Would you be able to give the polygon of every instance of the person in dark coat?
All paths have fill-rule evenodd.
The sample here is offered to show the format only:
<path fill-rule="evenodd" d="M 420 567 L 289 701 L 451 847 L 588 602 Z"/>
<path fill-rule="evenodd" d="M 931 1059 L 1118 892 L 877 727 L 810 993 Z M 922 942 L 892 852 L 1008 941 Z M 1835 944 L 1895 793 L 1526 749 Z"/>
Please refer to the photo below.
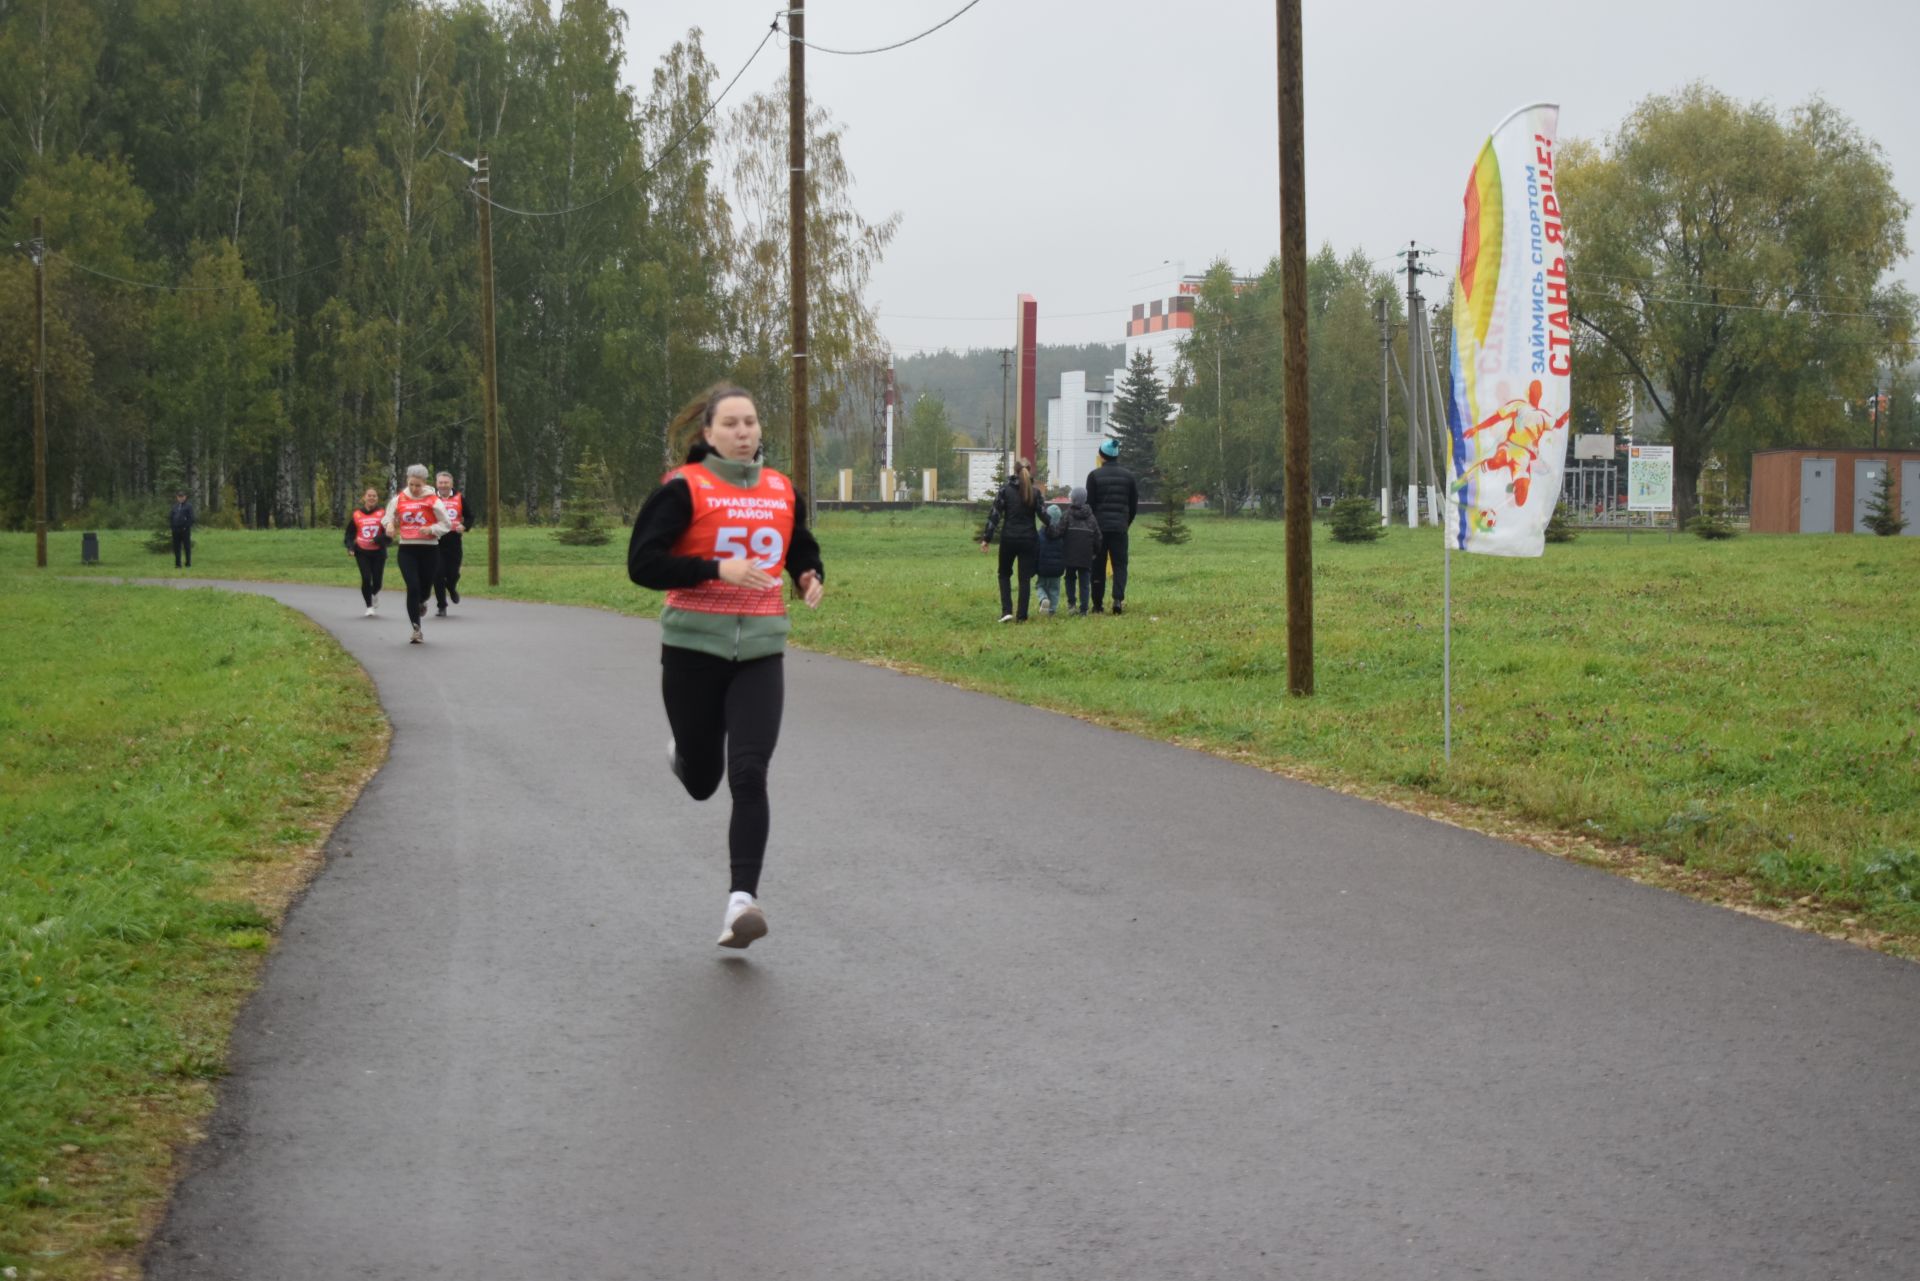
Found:
<path fill-rule="evenodd" d="M 1113 614 L 1122 614 L 1128 583 L 1128 531 L 1138 508 L 1138 483 L 1133 473 L 1118 462 L 1119 442 L 1109 437 L 1099 445 L 1101 463 L 1087 478 L 1088 503 L 1097 519 L 1103 542 L 1103 554 L 1095 561 L 1092 573 L 1093 613 L 1103 613 L 1108 559 L 1112 562 Z"/>
<path fill-rule="evenodd" d="M 185 491 L 177 491 L 168 518 L 172 547 L 176 568 L 182 567 L 183 555 L 185 567 L 191 567 L 192 529 L 195 522 L 195 511 Z"/>
<path fill-rule="evenodd" d="M 1092 598 L 1091 575 L 1101 553 L 1102 536 L 1095 515 L 1087 505 L 1087 490 L 1077 486 L 1071 491 L 1070 502 L 1065 519 L 1065 558 L 1069 583 L 1068 594 L 1070 605 L 1077 599 L 1079 615 L 1086 616 Z"/>
<path fill-rule="evenodd" d="M 1037 547 L 1036 564 L 1037 588 L 1039 594 L 1041 613 L 1051 616 L 1058 612 L 1061 579 L 1065 571 L 1066 548 L 1065 539 L 1065 518 L 1062 510 L 1057 504 L 1046 507 L 1044 521 Z"/>
<path fill-rule="evenodd" d="M 993 500 L 981 548 L 985 554 L 998 528 L 1000 532 L 998 575 L 1002 614 L 1000 622 L 1027 621 L 1037 550 L 1037 521 L 1045 499 L 1033 482 L 1031 461 L 1023 457 L 1016 460 L 1015 471 Z M 1011 577 L 1016 567 L 1020 575 L 1017 615 L 1011 589 Z"/>

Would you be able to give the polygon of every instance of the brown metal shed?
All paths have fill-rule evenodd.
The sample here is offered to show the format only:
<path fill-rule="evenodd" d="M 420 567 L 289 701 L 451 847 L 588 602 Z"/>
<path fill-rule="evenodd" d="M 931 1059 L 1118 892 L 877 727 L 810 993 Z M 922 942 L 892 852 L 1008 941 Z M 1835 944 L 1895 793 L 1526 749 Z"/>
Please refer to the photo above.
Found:
<path fill-rule="evenodd" d="M 1858 447 L 1798 448 L 1760 450 L 1751 457 L 1750 529 L 1755 532 L 1789 533 L 1866 532 L 1861 521 L 1880 467 L 1893 471 L 1895 502 L 1909 523 L 1903 534 L 1920 537 L 1920 450 Z"/>

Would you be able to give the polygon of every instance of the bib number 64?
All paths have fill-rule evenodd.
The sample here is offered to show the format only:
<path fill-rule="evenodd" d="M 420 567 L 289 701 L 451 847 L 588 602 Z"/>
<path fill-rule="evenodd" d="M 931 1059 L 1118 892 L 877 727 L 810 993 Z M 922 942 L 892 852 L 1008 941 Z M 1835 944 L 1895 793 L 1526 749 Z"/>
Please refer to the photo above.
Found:
<path fill-rule="evenodd" d="M 762 570 L 770 570 L 781 561 L 784 550 L 783 538 L 778 529 L 764 526 L 750 531 L 744 527 L 723 527 L 717 531 L 715 547 L 720 557 L 726 559 L 753 559 Z"/>

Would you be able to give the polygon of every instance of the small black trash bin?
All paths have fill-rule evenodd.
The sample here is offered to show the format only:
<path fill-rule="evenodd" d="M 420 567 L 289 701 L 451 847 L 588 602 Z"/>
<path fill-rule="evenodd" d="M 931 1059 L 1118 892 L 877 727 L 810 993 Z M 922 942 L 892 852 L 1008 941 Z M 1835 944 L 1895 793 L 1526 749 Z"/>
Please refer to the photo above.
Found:
<path fill-rule="evenodd" d="M 96 564 L 99 560 L 99 544 L 96 532 L 88 531 L 83 533 L 82 542 L 82 556 L 84 564 Z"/>

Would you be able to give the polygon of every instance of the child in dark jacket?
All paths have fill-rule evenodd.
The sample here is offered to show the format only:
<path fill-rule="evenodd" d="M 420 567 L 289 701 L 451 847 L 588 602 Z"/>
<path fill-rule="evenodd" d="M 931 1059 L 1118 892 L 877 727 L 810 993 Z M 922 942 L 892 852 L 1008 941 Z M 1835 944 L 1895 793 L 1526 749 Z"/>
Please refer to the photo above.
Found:
<path fill-rule="evenodd" d="M 1092 568 L 1100 553 L 1101 535 L 1097 520 L 1087 504 L 1087 493 L 1083 487 L 1076 487 L 1071 491 L 1069 508 L 1065 517 L 1065 562 L 1068 579 L 1068 599 L 1071 606 L 1077 602 L 1078 614 L 1085 616 L 1092 601 Z"/>
<path fill-rule="evenodd" d="M 1037 581 L 1041 612 L 1050 616 L 1058 613 L 1061 579 L 1065 569 L 1066 554 L 1065 517 L 1059 506 L 1054 503 L 1045 509 L 1045 522 L 1038 545 L 1036 565 Z"/>

